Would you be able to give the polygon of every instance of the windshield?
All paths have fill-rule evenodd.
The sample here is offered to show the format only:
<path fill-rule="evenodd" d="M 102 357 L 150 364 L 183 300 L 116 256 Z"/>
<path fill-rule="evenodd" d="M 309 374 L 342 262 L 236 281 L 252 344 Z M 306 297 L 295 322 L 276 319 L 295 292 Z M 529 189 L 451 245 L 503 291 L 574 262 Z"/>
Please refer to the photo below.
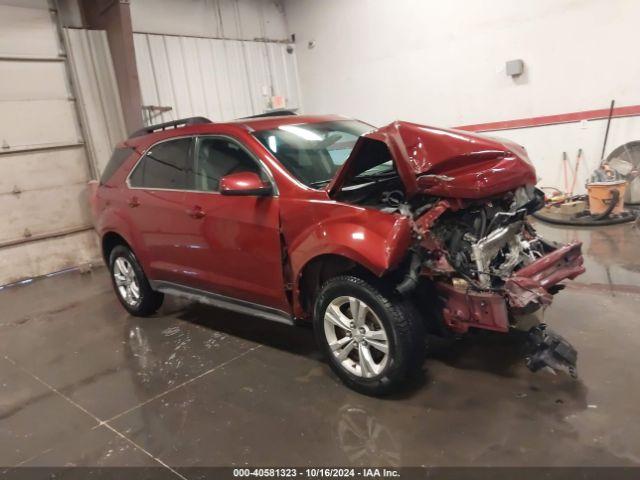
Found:
<path fill-rule="evenodd" d="M 352 150 L 359 136 L 372 130 L 371 126 L 355 120 L 345 120 L 317 123 L 290 125 L 282 125 L 276 129 L 255 132 L 254 136 L 274 155 L 287 170 L 304 184 L 316 188 L 320 188 L 329 183 L 337 171 L 345 162 Z"/>

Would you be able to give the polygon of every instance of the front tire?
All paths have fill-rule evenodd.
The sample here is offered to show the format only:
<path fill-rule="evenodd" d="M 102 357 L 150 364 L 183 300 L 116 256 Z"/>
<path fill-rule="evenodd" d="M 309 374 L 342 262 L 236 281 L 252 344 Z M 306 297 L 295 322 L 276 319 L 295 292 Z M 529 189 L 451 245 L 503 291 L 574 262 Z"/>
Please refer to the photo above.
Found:
<path fill-rule="evenodd" d="M 112 251 L 109 258 L 109 264 L 112 282 L 114 290 L 120 302 L 123 306 L 131 315 L 143 317 L 151 315 L 156 312 L 162 304 L 164 297 L 162 293 L 154 291 L 151 287 L 141 267 L 132 251 L 127 247 L 123 245 L 118 245 Z"/>
<path fill-rule="evenodd" d="M 340 276 L 326 281 L 316 299 L 314 311 L 314 330 L 318 344 L 326 356 L 332 369 L 347 386 L 361 393 L 378 396 L 391 393 L 403 386 L 408 378 L 421 368 L 424 357 L 424 329 L 412 306 L 400 297 L 360 278 L 352 276 Z"/>

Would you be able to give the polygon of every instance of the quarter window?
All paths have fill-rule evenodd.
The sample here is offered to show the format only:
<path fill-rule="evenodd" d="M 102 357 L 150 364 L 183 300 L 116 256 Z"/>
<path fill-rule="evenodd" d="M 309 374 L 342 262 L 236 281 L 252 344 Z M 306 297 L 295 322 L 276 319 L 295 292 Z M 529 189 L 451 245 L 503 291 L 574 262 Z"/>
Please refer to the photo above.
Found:
<path fill-rule="evenodd" d="M 134 150 L 131 148 L 126 147 L 124 148 L 117 148 L 115 149 L 100 178 L 100 183 L 104 185 L 108 182 L 115 173 L 123 164 L 126 160 L 128 158 L 133 154 Z"/>
<path fill-rule="evenodd" d="M 201 137 L 198 143 L 198 152 L 196 157 L 195 178 L 195 189 L 202 191 L 218 191 L 220 179 L 227 175 L 242 172 L 253 172 L 259 175 L 267 183 L 268 179 L 258 163 L 239 145 L 233 141 L 222 138 L 210 137 Z"/>
<path fill-rule="evenodd" d="M 153 146 L 145 155 L 138 164 L 130 178 L 130 185 L 136 187 L 183 190 L 192 188 L 190 182 L 193 177 L 189 174 L 190 168 L 190 158 L 193 138 L 181 138 L 179 139 L 166 141 Z"/>

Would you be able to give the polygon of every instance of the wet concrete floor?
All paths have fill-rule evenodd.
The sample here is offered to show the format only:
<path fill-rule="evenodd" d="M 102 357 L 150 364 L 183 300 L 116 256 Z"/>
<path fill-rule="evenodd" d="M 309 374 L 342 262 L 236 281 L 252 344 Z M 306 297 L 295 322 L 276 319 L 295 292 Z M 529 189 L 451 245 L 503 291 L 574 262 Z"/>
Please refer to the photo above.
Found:
<path fill-rule="evenodd" d="M 499 335 L 474 336 L 434 350 L 424 364 L 424 375 L 403 393 L 392 398 L 376 399 L 356 394 L 340 384 L 319 357 L 309 328 L 289 327 L 173 299 L 166 301 L 160 313 L 149 319 L 131 318 L 117 302 L 104 267 L 87 274 L 70 273 L 0 290 L 0 466 L 157 466 L 280 465 L 497 466 L 640 465 L 640 232 L 628 225 L 592 230 L 563 229 L 538 226 L 546 237 L 561 241 L 582 239 L 588 272 L 559 294 L 544 320 L 573 343 L 579 351 L 579 381 L 546 373 L 532 374 L 523 366 L 513 339 Z"/>

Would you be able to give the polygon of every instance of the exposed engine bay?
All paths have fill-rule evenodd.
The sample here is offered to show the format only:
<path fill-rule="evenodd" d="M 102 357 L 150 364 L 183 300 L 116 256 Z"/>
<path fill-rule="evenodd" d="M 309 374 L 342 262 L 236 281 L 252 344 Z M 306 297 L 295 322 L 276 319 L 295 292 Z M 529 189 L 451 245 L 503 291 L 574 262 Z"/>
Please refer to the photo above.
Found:
<path fill-rule="evenodd" d="M 372 206 L 388 213 L 400 214 L 411 218 L 416 240 L 408 259 L 404 279 L 395 287 L 401 294 L 410 295 L 422 281 L 433 282 L 443 302 L 442 315 L 447 328 L 456 333 L 465 333 L 471 328 L 505 332 L 518 328 L 522 318 L 531 319 L 533 313 L 550 304 L 554 294 L 565 287 L 559 281 L 573 278 L 584 271 L 579 244 L 560 245 L 541 238 L 526 217 L 544 206 L 544 194 L 532 186 L 524 186 L 500 196 L 480 201 L 465 201 L 417 196 L 407 203 L 401 188 L 394 189 L 393 177 L 372 183 L 344 190 L 343 195 L 355 203 Z M 532 324 L 527 324 L 530 349 L 526 364 L 533 372 L 546 368 L 575 376 L 577 353 L 566 340 L 539 322 Z"/>
<path fill-rule="evenodd" d="M 532 262 L 555 248 L 541 238 L 524 218 L 544 205 L 544 194 L 530 186 L 523 187 L 493 200 L 473 203 L 459 210 L 449 210 L 441 215 L 431 228 L 430 234 L 440 243 L 451 266 L 465 279 L 479 289 L 490 289 L 502 286 L 505 278 L 516 268 Z M 411 203 L 406 202 L 402 188 L 393 189 L 393 179 L 386 179 L 343 191 L 343 197 L 352 203 L 373 206 L 387 213 L 398 213 L 417 219 L 433 207 L 439 199 L 418 197 Z"/>
<path fill-rule="evenodd" d="M 515 269 L 528 265 L 555 248 L 543 240 L 526 220 L 525 216 L 539 209 L 544 201 L 541 193 L 531 188 L 523 187 L 501 198 L 453 212 L 447 212 L 438 219 L 431 231 L 434 237 L 440 241 L 446 253 L 447 259 L 453 268 L 476 288 L 490 290 L 503 287 L 506 279 Z"/>

